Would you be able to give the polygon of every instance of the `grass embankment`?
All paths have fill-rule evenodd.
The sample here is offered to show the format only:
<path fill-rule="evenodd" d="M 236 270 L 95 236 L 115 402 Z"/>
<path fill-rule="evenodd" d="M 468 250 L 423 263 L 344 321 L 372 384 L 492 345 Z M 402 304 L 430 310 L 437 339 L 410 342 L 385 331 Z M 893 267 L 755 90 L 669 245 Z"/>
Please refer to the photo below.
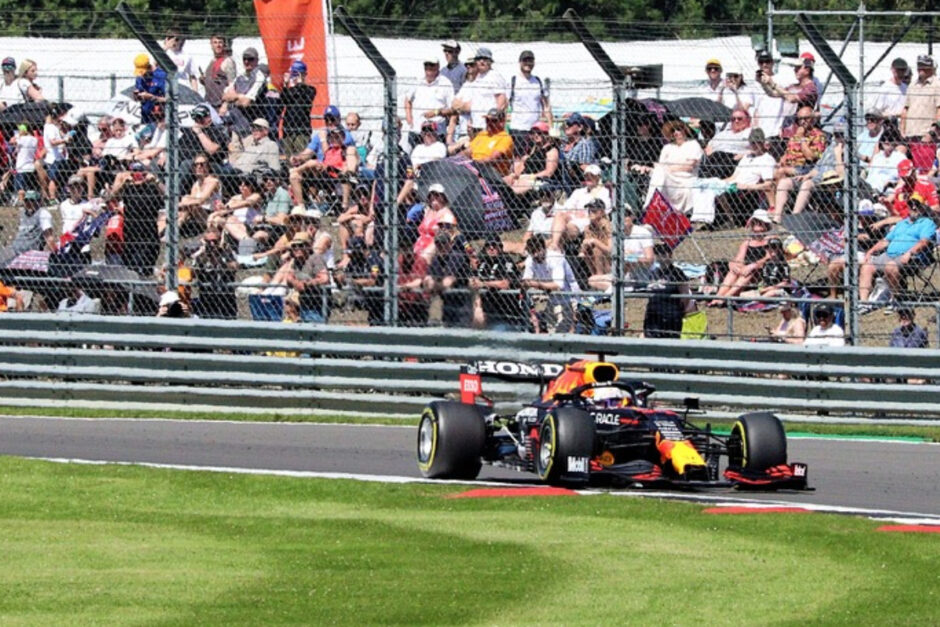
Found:
<path fill-rule="evenodd" d="M 418 418 L 385 418 L 378 416 L 288 414 L 280 413 L 249 413 L 199 412 L 147 411 L 76 408 L 0 406 L 0 415 L 20 416 L 31 415 L 82 418 L 125 418 L 280 422 L 303 422 L 341 424 L 364 424 L 417 426 Z M 786 425 L 787 431 L 792 434 L 892 437 L 923 439 L 940 443 L 940 427 L 911 425 L 835 424 L 792 422 Z M 708 421 L 718 431 L 730 431 L 734 420 L 710 419 L 705 416 L 694 416 L 691 421 L 702 426 Z"/>
<path fill-rule="evenodd" d="M 97 623 L 224 624 L 310 623 L 559 624 L 622 622 L 645 624 L 935 624 L 940 603 L 940 535 L 877 533 L 874 520 L 820 514 L 707 516 L 698 505 L 608 496 L 495 499 L 446 499 L 464 488 L 444 485 L 392 485 L 109 466 L 80 466 L 0 457 L 0 548 L 5 562 L 0 577 L 0 621 L 4 624 L 66 624 Z"/>

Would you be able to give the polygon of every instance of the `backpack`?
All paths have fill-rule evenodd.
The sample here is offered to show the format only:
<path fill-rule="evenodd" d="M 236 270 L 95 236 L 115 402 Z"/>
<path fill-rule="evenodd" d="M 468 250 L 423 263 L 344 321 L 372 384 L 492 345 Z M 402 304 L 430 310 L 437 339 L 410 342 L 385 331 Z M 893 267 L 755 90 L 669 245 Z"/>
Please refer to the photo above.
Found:
<path fill-rule="evenodd" d="M 515 88 L 517 75 L 513 75 L 511 78 L 511 87 L 509 101 L 509 107 L 511 108 L 513 105 L 515 93 Z M 534 76 L 539 86 L 539 90 L 541 98 L 548 98 L 547 94 L 543 84 L 541 78 L 537 76 Z"/>

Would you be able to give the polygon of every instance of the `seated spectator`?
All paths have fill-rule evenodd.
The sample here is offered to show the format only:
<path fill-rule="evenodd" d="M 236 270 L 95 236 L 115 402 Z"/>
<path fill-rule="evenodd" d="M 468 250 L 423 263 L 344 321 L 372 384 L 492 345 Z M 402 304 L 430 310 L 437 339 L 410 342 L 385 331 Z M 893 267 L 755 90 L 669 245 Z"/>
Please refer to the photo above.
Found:
<path fill-rule="evenodd" d="M 281 266 L 270 282 L 285 294 L 292 290 L 299 294 L 301 321 L 306 322 L 326 323 L 329 316 L 328 288 L 330 281 L 329 273 L 322 256 L 313 253 L 311 237 L 305 230 L 294 235 L 290 246 L 291 258 Z"/>
<path fill-rule="evenodd" d="M 766 298 L 774 298 L 788 296 L 788 290 L 791 285 L 789 266 L 787 262 L 783 245 L 780 239 L 772 236 L 767 242 L 768 259 L 760 269 L 757 279 L 756 288 L 741 293 L 744 297 L 757 299 Z"/>
<path fill-rule="evenodd" d="M 812 107 L 804 106 L 797 111 L 797 120 L 795 124 L 785 129 L 783 135 L 787 140 L 785 151 L 779 162 L 775 177 L 778 182 L 778 190 L 781 185 L 786 186 L 787 193 L 794 186 L 795 182 L 802 182 L 822 155 L 827 145 L 825 134 L 816 125 L 816 119 Z M 775 220 L 779 221 L 782 217 L 784 208 L 780 203 L 785 203 L 787 198 L 786 194 L 782 195 L 778 192 L 773 214 Z M 783 181 L 790 178 L 788 184 Z"/>
<path fill-rule="evenodd" d="M 84 197 L 85 182 L 81 177 L 74 175 L 67 180 L 68 197 L 58 205 L 61 221 L 61 235 L 71 234 L 76 227 L 84 220 L 96 216 L 99 212 L 100 206 L 95 203 L 87 202 Z M 81 248 L 80 253 L 86 264 L 91 264 L 90 244 Z"/>
<path fill-rule="evenodd" d="M 187 305 L 181 300 L 177 291 L 169 291 L 163 293 L 160 298 L 159 307 L 156 314 L 157 317 L 176 318 L 188 318 L 192 316 L 192 313 Z"/>
<path fill-rule="evenodd" d="M 284 226 L 291 209 L 290 195 L 286 188 L 280 184 L 281 180 L 277 170 L 264 167 L 260 172 L 265 222 L 270 225 Z"/>
<path fill-rule="evenodd" d="M 585 266 L 586 273 L 589 277 L 609 273 L 611 262 L 611 248 L 612 226 L 607 214 L 606 208 L 602 202 L 594 202 L 589 207 L 589 221 L 585 229 L 581 245 L 580 256 Z"/>
<path fill-rule="evenodd" d="M 857 257 L 859 264 L 864 261 L 865 253 L 883 238 L 884 223 L 880 222 L 887 216 L 887 209 L 879 204 L 877 208 L 869 201 L 862 201 L 859 205 L 857 212 L 858 218 Z M 829 258 L 827 271 L 829 286 L 829 298 L 836 299 L 843 286 L 848 283 L 844 280 L 844 272 L 846 265 L 845 248 L 842 253 Z M 844 237 L 844 228 L 840 233 Z"/>
<path fill-rule="evenodd" d="M 609 211 L 610 205 L 610 192 L 601 182 L 602 175 L 599 166 L 591 165 L 586 168 L 583 173 L 583 186 L 573 191 L 566 201 L 562 210 L 555 211 L 552 227 L 552 235 L 548 247 L 552 250 L 562 250 L 563 241 L 576 242 L 586 227 L 589 221 L 587 206 L 594 201 L 600 201 Z"/>
<path fill-rule="evenodd" d="M 653 248 L 657 264 L 645 289 L 651 294 L 647 303 L 643 324 L 643 338 L 661 338 L 678 339 L 681 333 L 684 316 L 688 313 L 695 311 L 695 301 L 684 297 L 691 293 L 688 280 L 683 272 L 672 263 L 672 248 L 665 244 L 658 244 Z"/>
<path fill-rule="evenodd" d="M 898 292 L 901 285 L 901 271 L 905 266 L 920 267 L 933 262 L 932 253 L 937 226 L 930 216 L 930 208 L 915 195 L 908 200 L 909 216 L 896 223 L 884 238 L 867 251 L 859 270 L 859 298 L 862 302 L 868 300 L 876 273 L 883 272 L 886 281 L 893 294 Z M 861 309 L 864 314 L 871 310 L 871 306 L 866 304 Z"/>
<path fill-rule="evenodd" d="M 347 304 L 352 303 L 357 308 L 367 311 L 369 326 L 378 326 L 384 324 L 384 295 L 382 291 L 373 288 L 381 288 L 384 284 L 384 262 L 380 253 L 367 243 L 363 237 L 355 236 L 348 241 L 348 261 L 342 271 L 337 273 L 336 282 L 352 288 L 352 294 L 347 297 Z"/>
<path fill-rule="evenodd" d="M 788 301 L 780 304 L 780 308 L 781 320 L 774 329 L 767 327 L 768 335 L 775 341 L 783 343 L 800 345 L 804 343 L 806 332 L 806 324 L 798 308 L 794 306 L 794 303 Z"/>
<path fill-rule="evenodd" d="M 880 198 L 881 202 L 890 209 L 890 216 L 881 222 L 885 225 L 896 223 L 907 218 L 909 214 L 910 200 L 916 195 L 922 203 L 926 204 L 931 212 L 940 212 L 940 196 L 935 185 L 925 177 L 919 174 L 910 159 L 905 159 L 898 164 L 897 172 L 899 177 L 899 182 L 892 192 L 885 196 Z"/>
<path fill-rule="evenodd" d="M 404 241 L 399 250 L 398 268 L 399 270 L 397 283 L 399 302 L 398 312 L 400 325 L 407 327 L 422 327 L 427 325 L 429 313 L 430 296 L 424 289 L 424 282 L 428 272 L 428 264 L 426 258 L 421 255 L 414 253 L 412 247 L 407 245 L 408 241 Z"/>
<path fill-rule="evenodd" d="M 235 319 L 237 315 L 237 303 L 234 283 L 238 266 L 233 250 L 223 242 L 220 231 L 211 228 L 204 233 L 202 240 L 202 246 L 192 257 L 192 272 L 199 289 L 199 297 L 193 301 L 193 313 L 202 318 Z"/>
<path fill-rule="evenodd" d="M 772 190 L 774 181 L 775 160 L 767 151 L 766 139 L 763 129 L 755 128 L 748 133 L 749 151 L 739 162 L 732 175 L 724 181 L 728 186 L 728 190 L 716 196 L 715 201 L 716 214 L 714 224 L 718 226 L 726 225 L 739 226 L 756 210 L 766 204 L 766 194 Z"/>
<path fill-rule="evenodd" d="M 324 111 L 324 127 L 315 131 L 309 144 L 305 149 L 291 158 L 292 167 L 289 173 L 290 186 L 295 202 L 305 205 L 305 187 L 312 182 L 320 189 L 333 192 L 338 182 L 342 187 L 342 206 L 346 206 L 349 201 L 350 187 L 349 178 L 357 173 L 359 161 L 354 139 L 350 133 L 340 125 L 340 111 L 335 105 L 329 105 Z"/>
<path fill-rule="evenodd" d="M 166 126 L 165 113 L 163 105 L 156 105 L 151 112 L 153 122 L 141 128 L 137 133 L 138 147 L 132 154 L 132 160 L 142 163 L 153 171 L 160 171 L 164 169 L 166 160 Z"/>
<path fill-rule="evenodd" d="M 193 127 L 182 129 L 179 140 L 180 160 L 181 171 L 187 174 L 191 172 L 190 162 L 199 154 L 205 154 L 208 158 L 210 172 L 218 176 L 227 194 L 232 193 L 237 185 L 237 177 L 231 176 L 234 172 L 227 162 L 230 133 L 223 125 L 214 123 L 209 106 L 200 103 L 191 109 L 190 116 L 193 121 Z M 189 188 L 192 179 L 188 175 L 181 183 L 183 189 Z"/>
<path fill-rule="evenodd" d="M 339 266 L 344 267 L 349 261 L 349 253 L 347 243 L 352 237 L 362 237 L 371 247 L 374 243 L 375 217 L 375 211 L 373 194 L 371 186 L 360 185 L 353 191 L 353 204 L 337 218 L 340 248 L 344 251 Z"/>
<path fill-rule="evenodd" d="M 473 328 L 486 329 L 496 331 L 524 331 L 526 326 L 526 321 L 523 317 L 519 293 L 506 293 L 519 287 L 519 274 L 514 260 L 503 251 L 503 243 L 498 235 L 492 234 L 486 238 L 477 260 L 476 274 L 469 281 L 469 285 L 475 292 L 473 311 Z"/>
<path fill-rule="evenodd" d="M 746 224 L 749 236 L 741 243 L 735 256 L 729 263 L 728 271 L 713 300 L 708 303 L 708 307 L 723 307 L 729 304 L 723 297 L 731 297 L 739 295 L 742 291 L 755 283 L 760 271 L 771 259 L 767 235 L 773 225 L 773 221 L 766 210 L 756 210 Z"/>
<path fill-rule="evenodd" d="M 539 121 L 534 123 L 528 133 L 529 139 L 527 151 L 514 160 L 512 173 L 504 177 L 504 182 L 511 187 L 514 193 L 518 195 L 524 195 L 536 188 L 551 184 L 558 170 L 559 162 L 559 151 L 554 141 L 548 134 L 549 128 L 547 122 Z"/>
<path fill-rule="evenodd" d="M 871 159 L 878 150 L 878 146 L 885 129 L 884 119 L 881 112 L 876 109 L 871 109 L 865 113 L 865 128 L 860 131 L 856 138 L 856 149 L 862 164 L 870 163 Z"/>
<path fill-rule="evenodd" d="M 535 294 L 530 293 L 530 301 L 535 301 L 529 318 L 535 333 L 564 333 L 573 331 L 574 317 L 573 294 L 581 291 L 575 276 L 565 256 L 556 251 L 547 251 L 544 238 L 533 237 L 528 240 L 526 247 L 527 256 L 524 263 L 521 285 L 524 289 L 535 290 Z"/>
<path fill-rule="evenodd" d="M 230 163 L 240 173 L 250 173 L 261 168 L 268 168 L 274 170 L 280 170 L 279 149 L 277 143 L 269 137 L 270 125 L 266 119 L 258 118 L 251 121 L 250 135 L 243 138 L 236 138 L 233 144 L 237 149 L 231 150 Z"/>
<path fill-rule="evenodd" d="M 898 165 L 907 158 L 899 137 L 892 133 L 884 133 L 878 145 L 879 149 L 874 153 L 862 177 L 869 186 L 876 198 L 890 192 L 889 187 L 894 187 L 898 181 Z"/>
<path fill-rule="evenodd" d="M 915 322 L 915 314 L 913 309 L 909 307 L 898 307 L 896 311 L 898 317 L 899 325 L 892 332 L 889 344 L 890 347 L 902 348 L 929 348 L 929 343 L 927 332 Z"/>
<path fill-rule="evenodd" d="M 803 342 L 803 346 L 817 346 L 840 347 L 845 345 L 844 330 L 838 325 L 834 323 L 834 317 L 833 310 L 827 305 L 820 305 L 815 308 L 813 315 L 816 323 L 807 335 Z"/>
<path fill-rule="evenodd" d="M 810 170 L 804 174 L 799 174 L 778 180 L 775 198 L 775 208 L 772 216 L 775 222 L 781 222 L 790 192 L 799 182 L 799 189 L 791 211 L 794 216 L 800 213 L 809 205 L 814 190 L 827 186 L 831 189 L 833 185 L 841 182 L 845 175 L 844 149 L 845 145 L 845 125 L 838 125 L 834 128 L 832 140 Z"/>
<path fill-rule="evenodd" d="M 361 118 L 358 112 L 351 111 L 346 114 L 344 119 L 346 128 L 353 137 L 356 144 L 360 162 L 364 163 L 368 154 L 373 149 L 372 132 L 361 127 Z"/>
<path fill-rule="evenodd" d="M 423 215 L 417 230 L 418 236 L 413 247 L 415 254 L 425 255 L 425 260 L 429 263 L 434 251 L 433 246 L 441 221 L 457 226 L 456 218 L 450 208 L 444 186 L 438 183 L 430 185 L 427 194 L 427 201 Z"/>
<path fill-rule="evenodd" d="M 505 112 L 498 108 L 493 107 L 485 115 L 485 128 L 477 133 L 469 143 L 468 152 L 471 159 L 478 164 L 489 164 L 500 174 L 504 176 L 508 174 L 512 163 L 513 143 L 511 136 L 505 131 Z"/>
<path fill-rule="evenodd" d="M 24 311 L 25 307 L 23 295 L 20 291 L 11 286 L 6 285 L 0 280 L 0 312 L 5 312 L 9 311 L 9 300 L 12 299 L 14 303 L 14 311 Z"/>
<path fill-rule="evenodd" d="M 663 147 L 658 161 L 651 172 L 649 186 L 643 206 L 649 205 L 655 191 L 659 190 L 674 209 L 687 214 L 692 208 L 692 182 L 698 173 L 699 164 L 704 154 L 701 147 L 696 140 L 692 138 L 689 128 L 681 121 L 670 121 L 663 126 L 663 134 L 669 142 Z"/>
<path fill-rule="evenodd" d="M 623 217 L 623 258 L 624 280 L 629 287 L 634 289 L 646 285 L 650 279 L 650 272 L 654 259 L 654 234 L 650 228 L 641 224 L 635 224 L 634 212 L 626 211 Z M 613 276 L 610 272 L 589 277 L 588 282 L 593 289 L 604 291 L 611 290 L 613 283 Z M 615 241 L 612 236 L 610 243 L 606 248 L 609 258 Z M 602 243 L 598 242 L 595 247 L 603 249 Z"/>
<path fill-rule="evenodd" d="M 447 156 L 447 149 L 439 137 L 436 125 L 433 121 L 428 120 L 421 125 L 420 142 L 415 145 L 411 152 L 411 160 L 413 167 L 417 170 L 426 163 L 442 159 Z"/>
<path fill-rule="evenodd" d="M 467 243 L 456 231 L 456 226 L 443 220 L 439 225 L 439 230 L 434 239 L 434 253 L 430 263 L 428 274 L 424 280 L 424 288 L 430 295 L 439 295 L 442 300 L 442 324 L 446 327 L 467 327 L 470 320 L 471 297 L 467 289 L 469 279 L 472 273 Z"/>
<path fill-rule="evenodd" d="M 208 155 L 200 154 L 193 159 L 192 164 L 194 178 L 190 192 L 182 197 L 178 204 L 178 225 L 182 233 L 187 224 L 197 229 L 204 230 L 209 215 L 223 207 L 221 181 L 210 172 Z M 159 229 L 161 233 L 165 227 L 165 215 Z"/>
<path fill-rule="evenodd" d="M 565 121 L 565 140 L 562 147 L 561 161 L 563 182 L 566 187 L 572 187 L 582 180 L 584 173 L 589 166 L 598 164 L 598 148 L 596 140 L 590 134 L 590 126 L 586 118 L 579 113 L 575 112 L 568 116 Z"/>
<path fill-rule="evenodd" d="M 48 210 L 40 206 L 40 193 L 35 190 L 30 190 L 24 193 L 23 205 L 19 210 L 19 220 L 16 233 L 12 241 L 4 248 L 0 250 L 0 268 L 4 268 L 14 259 L 21 254 L 33 250 L 55 250 L 57 243 L 57 238 L 53 229 L 52 217 Z"/>
<path fill-rule="evenodd" d="M 225 230 L 239 245 L 239 254 L 250 254 L 255 252 L 255 241 L 247 242 L 256 222 L 260 221 L 262 217 L 261 208 L 262 200 L 260 184 L 252 175 L 243 175 L 239 182 L 239 192 L 234 195 L 211 214 L 208 219 L 209 227 Z"/>
<path fill-rule="evenodd" d="M 705 147 L 701 167 L 701 175 L 708 177 L 726 178 L 731 175 L 737 163 L 748 153 L 749 145 L 749 137 L 751 132 L 750 117 L 746 110 L 737 109 L 732 111 L 730 125 L 726 128 L 716 133 Z"/>

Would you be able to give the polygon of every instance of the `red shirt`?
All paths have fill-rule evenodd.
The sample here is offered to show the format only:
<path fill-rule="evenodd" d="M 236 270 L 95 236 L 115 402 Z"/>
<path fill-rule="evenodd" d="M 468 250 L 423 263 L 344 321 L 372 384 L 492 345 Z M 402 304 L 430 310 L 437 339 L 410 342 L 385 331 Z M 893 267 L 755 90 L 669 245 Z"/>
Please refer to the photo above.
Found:
<path fill-rule="evenodd" d="M 909 209 L 907 203 L 912 194 L 917 193 L 923 198 L 925 203 L 935 211 L 940 205 L 940 196 L 938 196 L 937 188 L 925 177 L 918 175 L 912 189 L 906 181 L 902 180 L 895 188 L 895 196 L 891 211 L 896 215 L 902 218 L 907 218 L 909 213 Z"/>

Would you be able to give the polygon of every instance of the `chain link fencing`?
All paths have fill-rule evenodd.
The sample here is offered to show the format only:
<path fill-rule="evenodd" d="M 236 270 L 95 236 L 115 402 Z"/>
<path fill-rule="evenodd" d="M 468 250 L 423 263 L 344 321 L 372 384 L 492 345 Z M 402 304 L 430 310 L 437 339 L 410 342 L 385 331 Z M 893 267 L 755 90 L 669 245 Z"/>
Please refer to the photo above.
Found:
<path fill-rule="evenodd" d="M 0 119 L 3 141 L 0 274 L 10 309 L 367 325 L 437 326 L 482 329 L 803 342 L 823 309 L 822 337 L 843 321 L 845 292 L 857 284 L 864 311 L 854 343 L 912 345 L 937 336 L 936 186 L 938 143 L 932 93 L 916 86 L 925 46 L 910 33 L 865 84 L 862 121 L 842 118 L 843 92 L 805 42 L 793 50 L 755 50 L 764 25 L 734 25 L 735 36 L 694 39 L 695 24 L 674 31 L 606 23 L 604 48 L 627 78 L 622 113 L 607 75 L 565 24 L 556 24 L 541 42 L 500 42 L 405 39 L 407 26 L 356 17 L 366 32 L 396 33 L 371 41 L 394 69 L 395 128 L 389 131 L 387 85 L 352 38 L 338 33 L 328 38 L 320 75 L 307 66 L 270 60 L 259 37 L 187 39 L 186 29 L 150 29 L 178 63 L 180 188 L 168 204 L 164 78 L 136 40 L 6 38 Z M 858 216 L 861 258 L 845 262 L 845 209 Z M 845 170 L 855 158 L 864 170 L 857 208 L 845 204 Z M 911 308 L 920 332 L 904 326 L 898 314 Z M 167 245 L 178 250 L 179 267 L 165 267 Z M 864 42 L 872 55 L 891 50 L 887 42 Z M 167 229 L 168 209 L 178 208 L 177 229 Z M 844 137 L 856 138 L 856 154 L 844 154 Z M 287 67 L 282 77 L 269 75 L 274 65 Z M 858 282 L 846 279 L 861 264 Z M 453 56 L 442 43 L 461 48 Z"/>

